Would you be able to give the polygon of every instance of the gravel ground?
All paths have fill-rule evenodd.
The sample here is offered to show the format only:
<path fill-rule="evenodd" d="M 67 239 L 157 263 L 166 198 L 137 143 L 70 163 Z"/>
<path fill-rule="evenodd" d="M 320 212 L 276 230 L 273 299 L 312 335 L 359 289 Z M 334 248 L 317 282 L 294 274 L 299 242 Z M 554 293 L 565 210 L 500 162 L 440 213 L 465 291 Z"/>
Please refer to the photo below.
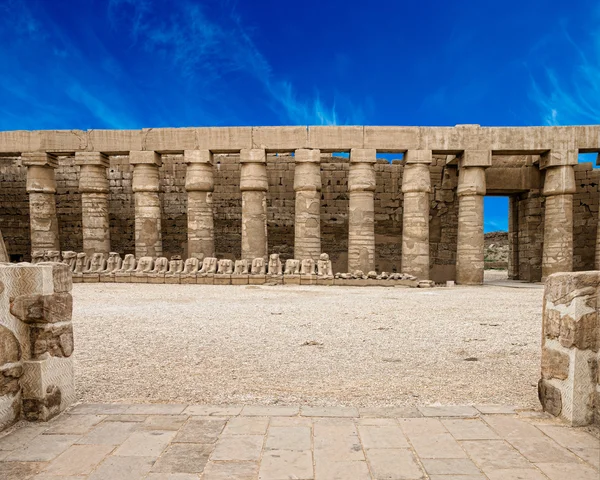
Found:
<path fill-rule="evenodd" d="M 74 312 L 76 377 L 79 400 L 86 402 L 182 402 L 216 404 L 290 404 L 380 406 L 419 405 L 438 402 L 444 404 L 509 404 L 527 408 L 537 408 L 536 384 L 539 377 L 542 289 L 520 289 L 491 286 L 420 289 L 361 287 L 143 285 L 139 284 L 76 284 L 73 290 L 75 303 Z"/>

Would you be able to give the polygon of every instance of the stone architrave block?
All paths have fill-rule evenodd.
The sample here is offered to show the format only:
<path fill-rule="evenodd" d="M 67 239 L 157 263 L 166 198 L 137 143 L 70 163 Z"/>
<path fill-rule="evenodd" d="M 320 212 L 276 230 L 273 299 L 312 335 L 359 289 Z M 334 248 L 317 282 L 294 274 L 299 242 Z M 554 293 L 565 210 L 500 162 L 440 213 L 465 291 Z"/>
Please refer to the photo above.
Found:
<path fill-rule="evenodd" d="M 209 150 L 215 153 L 236 153 L 243 149 L 248 149 L 253 148 L 252 135 L 252 127 L 206 127 L 196 129 L 196 146 L 192 148 Z"/>
<path fill-rule="evenodd" d="M 108 154 L 126 154 L 130 151 L 150 150 L 178 153 L 186 149 L 208 149 L 217 153 L 234 153 L 244 148 L 263 148 L 277 150 L 288 150 L 307 147 L 336 151 L 362 147 L 375 148 L 386 151 L 402 151 L 413 148 L 420 148 L 457 153 L 466 149 L 490 149 L 497 153 L 508 154 L 522 152 L 543 153 L 551 149 L 595 151 L 599 148 L 600 126 L 596 125 L 562 127 L 558 126 L 538 127 L 482 127 L 478 125 L 457 125 L 453 127 L 371 126 L 308 126 L 252 127 L 153 128 L 138 130 L 88 130 L 8 131 L 0 133 L 0 153 L 15 153 L 43 151 L 61 153 L 84 151 L 98 151 Z"/>
<path fill-rule="evenodd" d="M 389 152 L 402 152 L 408 150 L 419 148 L 420 140 L 420 127 L 387 126 L 364 126 L 364 148 L 375 148 L 380 151 Z"/>
<path fill-rule="evenodd" d="M 310 126 L 308 129 L 308 148 L 319 149 L 326 152 L 347 151 L 353 148 L 363 148 L 364 142 L 364 127 L 360 126 Z"/>
<path fill-rule="evenodd" d="M 153 151 L 158 151 L 163 153 L 176 152 L 180 152 L 186 150 L 192 150 L 196 148 L 196 128 L 149 128 L 142 130 L 141 134 L 142 142 L 142 150 Z"/>
<path fill-rule="evenodd" d="M 267 151 L 273 151 L 277 152 L 292 151 L 301 148 L 305 148 L 308 144 L 308 128 L 305 126 L 282 126 L 280 127 L 252 127 L 252 148 L 264 149 Z"/>
<path fill-rule="evenodd" d="M 598 298 L 600 286 L 600 271 L 591 272 L 559 273 L 548 276 L 545 286 L 543 309 L 541 378 L 538 385 L 538 394 L 544 410 L 563 419 L 573 426 L 580 426 L 598 422 L 600 405 L 600 386 L 597 371 L 600 359 L 600 324 Z"/>
<path fill-rule="evenodd" d="M 20 415 L 31 421 L 46 421 L 66 409 L 75 399 L 73 363 L 72 355 L 74 348 L 72 322 L 71 274 L 69 265 L 61 263 L 41 262 L 36 265 L 28 264 L 0 264 L 0 430 L 19 419 Z"/>

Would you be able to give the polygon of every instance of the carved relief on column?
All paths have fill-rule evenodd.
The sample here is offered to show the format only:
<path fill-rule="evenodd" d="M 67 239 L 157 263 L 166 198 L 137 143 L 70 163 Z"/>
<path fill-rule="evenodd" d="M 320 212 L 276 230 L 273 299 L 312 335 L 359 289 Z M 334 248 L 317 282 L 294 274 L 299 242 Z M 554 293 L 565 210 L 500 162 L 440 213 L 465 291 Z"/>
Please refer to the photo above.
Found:
<path fill-rule="evenodd" d="M 27 179 L 26 188 L 29 195 L 31 240 L 31 251 L 60 250 L 60 245 L 55 195 L 56 191 L 55 169 L 58 165 L 56 157 L 44 152 L 29 152 L 21 154 L 23 165 L 27 167 Z"/>
<path fill-rule="evenodd" d="M 188 224 L 188 258 L 197 258 L 202 261 L 205 257 L 215 257 L 215 251 L 213 204 L 214 177 L 213 168 L 213 154 L 208 150 L 185 150 L 184 155 L 184 160 L 187 165 L 185 186 L 188 193 L 187 218 Z"/>
<path fill-rule="evenodd" d="M 350 156 L 350 167 L 348 179 L 349 201 L 348 272 L 359 270 L 366 272 L 375 270 L 374 195 L 376 184 L 376 178 L 374 166 L 376 162 L 376 149 L 351 149 Z"/>
<path fill-rule="evenodd" d="M 406 163 L 404 169 L 402 181 L 403 203 L 402 263 L 401 271 L 415 276 L 420 279 L 429 279 L 429 209 L 431 186 L 429 166 L 432 160 L 432 150 L 410 150 L 405 155 Z"/>
<path fill-rule="evenodd" d="M 483 201 L 486 191 L 485 168 L 491 165 L 491 151 L 470 150 L 464 152 L 459 162 L 459 176 L 457 192 L 459 199 L 458 228 L 457 241 L 456 281 L 460 284 L 482 284 L 484 275 L 484 240 L 483 217 Z"/>
<path fill-rule="evenodd" d="M 163 252 L 162 245 L 161 220 L 162 211 L 160 197 L 159 168 L 162 164 L 161 156 L 155 151 L 131 151 L 129 157 L 130 164 L 134 166 L 132 187 L 135 198 L 135 254 L 137 258 L 148 257 L 161 257 Z"/>
<path fill-rule="evenodd" d="M 542 281 L 552 274 L 560 272 L 571 272 L 573 268 L 573 195 L 576 189 L 573 165 L 577 164 L 577 151 L 572 150 L 552 151 L 540 158 L 540 168 L 545 169 L 545 175 L 543 193 L 545 197 L 544 220 L 544 238 L 542 258 Z"/>
<path fill-rule="evenodd" d="M 257 258 L 264 258 L 266 263 L 268 254 L 267 231 L 267 201 L 268 181 L 266 167 L 266 153 L 264 149 L 243 149 L 240 153 L 241 170 L 240 189 L 242 193 L 242 223 L 241 258 L 252 261 Z"/>
<path fill-rule="evenodd" d="M 106 170 L 109 165 L 109 160 L 104 154 L 97 152 L 75 152 L 75 163 L 80 166 L 79 188 L 81 193 L 82 211 L 83 250 L 89 258 L 96 253 L 102 253 L 108 256 L 110 248 L 109 207 L 108 203 L 109 185 Z"/>
<path fill-rule="evenodd" d="M 299 260 L 310 259 L 316 261 L 320 258 L 321 250 L 320 208 L 321 198 L 321 189 L 322 185 L 320 167 L 320 150 L 314 149 L 297 149 L 295 153 L 294 187 L 295 193 L 295 225 L 294 258 Z"/>

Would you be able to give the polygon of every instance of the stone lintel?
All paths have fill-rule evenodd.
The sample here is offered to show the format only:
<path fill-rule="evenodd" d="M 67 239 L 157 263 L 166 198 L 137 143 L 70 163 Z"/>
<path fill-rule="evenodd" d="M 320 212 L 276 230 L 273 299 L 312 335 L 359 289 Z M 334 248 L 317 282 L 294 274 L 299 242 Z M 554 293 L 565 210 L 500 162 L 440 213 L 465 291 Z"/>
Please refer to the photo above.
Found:
<path fill-rule="evenodd" d="M 347 151 L 353 148 L 362 148 L 364 145 L 364 126 L 309 126 L 308 131 L 308 147 L 319 149 L 325 152 Z"/>
<path fill-rule="evenodd" d="M 420 127 L 384 126 L 364 126 L 364 148 L 374 148 L 391 153 L 400 152 L 404 152 L 411 149 L 420 149 Z"/>
<path fill-rule="evenodd" d="M 432 163 L 432 150 L 408 150 L 405 154 L 404 158 L 407 165 L 408 164 L 428 164 Z"/>
<path fill-rule="evenodd" d="M 308 147 L 308 126 L 277 126 L 273 127 L 267 126 L 263 127 L 252 127 L 252 144 L 253 148 L 264 148 L 268 152 L 276 152 L 293 151 L 296 149 Z"/>
<path fill-rule="evenodd" d="M 244 164 L 245 163 L 262 163 L 266 164 L 266 153 L 265 149 L 242 149 L 240 152 L 240 163 Z"/>
<path fill-rule="evenodd" d="M 321 157 L 320 150 L 316 149 L 297 149 L 295 152 L 295 163 L 321 163 Z"/>
<path fill-rule="evenodd" d="M 540 156 L 539 168 L 543 169 L 560 166 L 577 165 L 578 161 L 578 150 L 551 150 Z"/>
<path fill-rule="evenodd" d="M 80 166 L 87 165 L 96 165 L 106 167 L 108 167 L 110 162 L 108 158 L 105 154 L 98 152 L 75 152 L 75 164 Z"/>
<path fill-rule="evenodd" d="M 203 149 L 205 150 L 184 150 L 184 162 L 187 164 L 206 164 L 213 165 L 213 153 L 209 150 Z"/>
<path fill-rule="evenodd" d="M 34 166 L 45 167 L 58 168 L 58 163 L 57 158 L 53 155 L 49 153 L 45 152 L 25 152 L 21 154 L 22 162 L 23 166 Z"/>
<path fill-rule="evenodd" d="M 376 153 L 377 155 L 377 150 L 373 148 L 366 149 L 362 148 L 352 148 L 350 151 L 350 163 L 371 163 L 373 164 L 377 162 Z"/>
<path fill-rule="evenodd" d="M 459 159 L 459 168 L 472 167 L 490 167 L 492 164 L 492 154 L 491 150 L 465 150 Z"/>
<path fill-rule="evenodd" d="M 158 167 L 162 166 L 162 159 L 160 154 L 155 151 L 131 151 L 129 154 L 129 163 L 132 165 L 144 164 L 149 165 L 154 165 Z"/>

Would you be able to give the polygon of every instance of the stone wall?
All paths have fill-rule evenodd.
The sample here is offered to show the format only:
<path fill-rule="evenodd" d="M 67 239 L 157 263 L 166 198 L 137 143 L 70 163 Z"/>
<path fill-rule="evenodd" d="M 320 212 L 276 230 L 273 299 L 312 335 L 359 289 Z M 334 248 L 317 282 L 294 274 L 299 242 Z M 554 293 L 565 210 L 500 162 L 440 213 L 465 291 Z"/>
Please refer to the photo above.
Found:
<path fill-rule="evenodd" d="M 600 271 L 574 273 L 562 273 L 551 275 L 547 280 L 545 286 L 543 312 L 541 376 L 539 383 L 539 397 L 545 411 L 562 418 L 574 426 L 586 425 L 592 423 L 600 424 L 600 329 L 599 306 Z"/>
<path fill-rule="evenodd" d="M 73 364 L 72 354 L 74 349 L 72 323 L 71 273 L 67 265 L 55 263 L 43 263 L 38 265 L 24 264 L 0 265 L 0 431 L 24 416 L 29 421 L 46 421 L 67 408 L 75 399 Z"/>
<path fill-rule="evenodd" d="M 574 247 L 573 267 L 574 271 L 582 271 L 594 269 L 596 233 L 599 211 L 598 194 L 600 179 L 600 170 L 593 170 L 592 163 L 583 163 L 575 166 L 575 178 L 577 187 L 577 191 L 573 196 L 573 209 L 574 223 L 573 227 Z"/>
<path fill-rule="evenodd" d="M 430 244 L 432 277 L 439 281 L 454 278 L 456 254 L 457 216 L 457 168 L 446 164 L 446 155 L 434 155 L 430 169 L 432 185 L 430 218 Z M 401 189 L 403 165 L 399 160 L 388 161 L 381 159 L 376 164 L 377 188 L 375 194 L 375 230 L 376 252 L 375 264 L 378 271 L 400 272 L 402 232 L 402 194 Z M 322 164 L 321 222 L 322 251 L 329 253 L 335 271 L 346 271 L 348 231 L 348 159 L 323 153 Z M 215 185 L 214 198 L 215 246 L 217 258 L 238 258 L 241 250 L 241 204 L 239 155 L 214 155 Z M 30 253 L 29 222 L 29 204 L 25 188 L 26 170 L 19 157 L 1 157 L 0 162 L 0 227 L 12 260 L 28 260 Z M 267 170 L 269 183 L 268 204 L 269 251 L 280 254 L 283 260 L 293 256 L 294 234 L 294 157 L 289 154 L 269 154 L 267 160 Z M 162 208 L 163 252 L 168 257 L 175 254 L 186 256 L 187 232 L 185 169 L 182 155 L 163 155 L 163 165 L 160 169 Z M 574 196 L 574 268 L 579 271 L 593 268 L 598 207 L 598 171 L 591 168 L 591 164 L 576 165 L 577 192 Z M 132 189 L 132 168 L 126 155 L 110 156 L 109 181 L 110 186 L 109 209 L 112 250 L 123 254 L 134 253 L 134 201 Z M 541 254 L 543 239 L 543 198 L 538 189 L 525 192 L 510 192 L 518 201 L 518 256 L 521 279 L 538 281 L 541 276 Z M 59 157 L 59 167 L 56 172 L 57 192 L 56 198 L 62 250 L 82 251 L 81 214 L 81 196 L 78 189 L 79 167 L 75 166 L 73 157 Z M 499 157 L 495 157 L 494 163 L 506 167 Z"/>

